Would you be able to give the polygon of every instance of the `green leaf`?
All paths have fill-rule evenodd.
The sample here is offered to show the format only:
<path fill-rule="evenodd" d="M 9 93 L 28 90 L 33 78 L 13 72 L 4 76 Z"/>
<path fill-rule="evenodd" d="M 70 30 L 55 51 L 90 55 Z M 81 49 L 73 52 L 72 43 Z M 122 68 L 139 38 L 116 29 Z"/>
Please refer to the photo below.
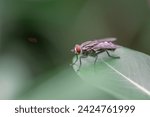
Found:
<path fill-rule="evenodd" d="M 79 78 L 78 77 L 70 67 L 65 66 L 59 69 L 55 69 L 54 71 L 49 71 L 49 73 L 46 73 L 40 77 L 47 80 L 43 81 L 41 79 L 37 85 L 30 88 L 30 89 L 19 96 L 18 95 L 17 99 L 55 99 L 70 99 L 80 99 L 78 100 L 85 99 L 90 99 L 94 100 L 101 99 L 118 99 L 118 98 L 111 94 L 109 94 L 109 93 L 92 86 L 84 82 Z"/>
<path fill-rule="evenodd" d="M 82 61 L 82 65 L 79 71 L 77 71 L 77 70 L 79 66 L 79 59 L 77 62 L 73 67 L 76 72 L 80 77 L 82 79 L 86 82 L 90 83 L 89 84 L 99 88 L 99 89 L 104 90 L 116 96 L 120 99 L 150 99 L 150 56 L 146 55 L 146 54 L 129 49 L 124 47 L 120 47 L 114 52 L 108 52 L 112 55 L 115 56 L 120 56 L 120 59 L 116 59 L 109 57 L 108 56 L 105 52 L 98 55 L 98 60 L 94 66 L 94 62 L 95 58 L 93 57 L 88 56 L 87 58 L 83 58 Z"/>

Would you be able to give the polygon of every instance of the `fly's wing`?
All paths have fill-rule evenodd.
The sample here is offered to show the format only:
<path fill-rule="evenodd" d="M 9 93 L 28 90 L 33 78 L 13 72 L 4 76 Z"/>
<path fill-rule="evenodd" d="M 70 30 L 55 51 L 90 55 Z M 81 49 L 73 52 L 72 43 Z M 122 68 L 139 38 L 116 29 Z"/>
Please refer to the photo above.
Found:
<path fill-rule="evenodd" d="M 106 49 L 113 50 L 119 47 L 119 46 L 113 43 L 113 42 L 117 40 L 116 38 L 112 37 L 110 38 L 98 39 L 97 41 L 97 45 L 93 46 L 92 49 L 96 51 L 99 50 L 104 49 L 102 50 Z"/>
<path fill-rule="evenodd" d="M 114 50 L 119 47 L 119 46 L 111 42 L 104 41 L 106 42 L 101 42 L 97 44 L 97 45 L 92 47 L 91 49 L 93 49 L 95 51 L 104 50 L 108 50 L 106 49 L 110 50 Z"/>
<path fill-rule="evenodd" d="M 88 46 L 92 46 L 98 43 L 103 42 L 111 42 L 116 41 L 116 38 L 107 38 L 103 39 L 98 39 L 91 41 L 87 41 L 81 44 L 80 46 L 83 47 Z"/>
<path fill-rule="evenodd" d="M 99 43 L 102 42 L 113 42 L 117 40 L 117 39 L 112 37 L 112 38 L 99 39 L 97 40 Z"/>
<path fill-rule="evenodd" d="M 90 44 L 94 41 L 87 41 L 83 43 L 79 46 L 84 47 L 90 45 L 92 45 Z"/>
<path fill-rule="evenodd" d="M 93 40 L 95 41 L 89 41 L 85 42 L 80 45 L 82 49 L 83 52 L 84 50 L 87 51 L 91 50 L 91 48 L 95 46 L 96 44 L 97 46 L 97 40 Z"/>
<path fill-rule="evenodd" d="M 116 40 L 116 38 L 107 38 L 103 39 L 99 39 L 92 41 L 87 41 L 83 43 L 80 45 L 83 51 L 86 50 L 84 51 L 89 51 L 93 49 L 93 50 L 97 51 L 95 50 L 106 49 L 116 49 L 117 47 L 118 46 L 112 43 L 112 42 Z"/>

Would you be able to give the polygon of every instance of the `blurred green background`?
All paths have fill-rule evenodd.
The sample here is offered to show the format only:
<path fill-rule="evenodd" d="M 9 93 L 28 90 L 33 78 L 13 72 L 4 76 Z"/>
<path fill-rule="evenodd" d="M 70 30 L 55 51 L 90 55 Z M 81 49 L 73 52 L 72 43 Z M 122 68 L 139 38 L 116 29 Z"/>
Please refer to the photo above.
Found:
<path fill-rule="evenodd" d="M 98 38 L 113 37 L 118 38 L 117 43 L 123 46 L 143 52 L 143 53 L 150 54 L 150 14 L 149 7 L 150 4 L 148 0 L 0 0 L 0 99 L 118 99 L 116 96 L 100 90 L 82 81 L 69 65 L 72 61 L 73 54 L 70 51 L 76 43 L 81 43 L 85 41 Z"/>

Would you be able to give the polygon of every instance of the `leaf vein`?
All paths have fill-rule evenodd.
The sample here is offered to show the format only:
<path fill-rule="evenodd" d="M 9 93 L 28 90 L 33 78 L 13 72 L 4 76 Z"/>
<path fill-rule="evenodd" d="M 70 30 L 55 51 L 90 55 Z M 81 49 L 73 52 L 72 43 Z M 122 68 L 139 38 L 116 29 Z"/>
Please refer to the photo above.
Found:
<path fill-rule="evenodd" d="M 129 78 L 120 72 L 112 66 L 103 60 L 104 64 L 105 64 L 110 68 L 120 75 L 128 81 L 139 89 L 144 92 L 148 95 L 150 96 L 150 91 L 140 85 Z"/>

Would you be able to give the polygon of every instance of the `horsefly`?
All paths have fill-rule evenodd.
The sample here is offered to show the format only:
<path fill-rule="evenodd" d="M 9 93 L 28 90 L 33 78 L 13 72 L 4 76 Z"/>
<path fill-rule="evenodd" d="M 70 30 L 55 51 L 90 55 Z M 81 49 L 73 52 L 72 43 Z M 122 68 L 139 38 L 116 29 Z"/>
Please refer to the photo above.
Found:
<path fill-rule="evenodd" d="M 104 39 L 99 39 L 91 41 L 87 41 L 79 45 L 80 44 L 76 44 L 74 48 L 75 49 L 70 50 L 75 53 L 76 57 L 76 58 L 75 62 L 70 65 L 74 65 L 78 60 L 79 58 L 79 63 L 80 63 L 78 68 L 77 70 L 78 72 L 80 68 L 82 64 L 82 63 L 81 59 L 84 58 L 88 57 L 89 56 L 95 57 L 94 66 L 97 60 L 98 56 L 99 53 L 106 52 L 109 57 L 114 58 L 121 58 L 118 56 L 113 56 L 109 54 L 109 51 L 115 51 L 119 46 L 113 43 L 115 40 L 116 42 L 116 38 L 106 38 Z M 81 56 L 78 56 L 79 55 Z"/>

